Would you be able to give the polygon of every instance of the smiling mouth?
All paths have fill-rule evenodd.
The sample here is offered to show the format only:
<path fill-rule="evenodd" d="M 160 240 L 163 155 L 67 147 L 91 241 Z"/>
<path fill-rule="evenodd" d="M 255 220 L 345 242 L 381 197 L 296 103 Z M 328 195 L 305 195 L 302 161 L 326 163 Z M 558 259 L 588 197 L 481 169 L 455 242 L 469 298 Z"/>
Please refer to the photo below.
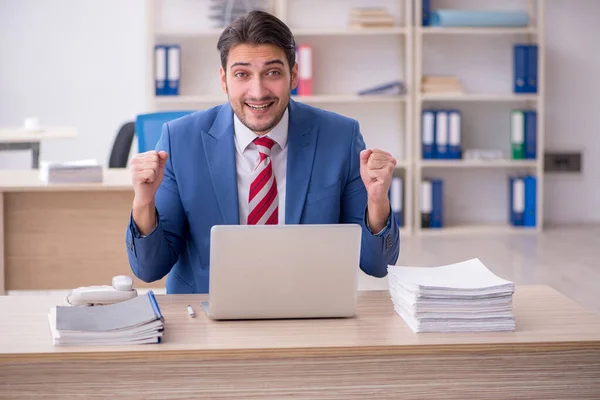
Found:
<path fill-rule="evenodd" d="M 259 111 L 263 111 L 265 110 L 274 104 L 274 102 L 268 102 L 270 103 L 260 104 L 261 105 L 254 104 L 244 103 L 245 105 L 254 110 Z"/>

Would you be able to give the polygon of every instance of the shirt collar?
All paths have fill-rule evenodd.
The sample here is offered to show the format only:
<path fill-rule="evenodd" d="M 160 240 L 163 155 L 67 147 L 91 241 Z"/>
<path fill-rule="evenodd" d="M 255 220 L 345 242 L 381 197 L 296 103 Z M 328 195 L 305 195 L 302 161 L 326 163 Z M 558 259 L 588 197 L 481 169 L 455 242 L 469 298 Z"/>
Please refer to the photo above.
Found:
<path fill-rule="evenodd" d="M 258 136 L 244 125 L 234 113 L 234 134 L 236 143 L 238 148 L 242 153 L 247 147 Z M 263 136 L 268 137 L 275 141 L 282 149 L 287 145 L 289 118 L 288 109 L 287 107 L 280 121 L 269 133 Z"/>

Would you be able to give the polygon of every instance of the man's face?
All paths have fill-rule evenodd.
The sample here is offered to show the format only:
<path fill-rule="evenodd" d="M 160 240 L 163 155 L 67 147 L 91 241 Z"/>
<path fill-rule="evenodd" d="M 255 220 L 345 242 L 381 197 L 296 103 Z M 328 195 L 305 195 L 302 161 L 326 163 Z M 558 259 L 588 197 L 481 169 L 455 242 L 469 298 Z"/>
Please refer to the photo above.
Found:
<path fill-rule="evenodd" d="M 283 50 L 272 44 L 256 45 L 240 44 L 231 48 L 228 55 L 227 70 L 220 69 L 221 83 L 224 92 L 226 92 L 233 110 L 242 123 L 258 135 L 266 134 L 279 123 L 284 113 L 289 101 L 291 91 L 297 84 L 298 76 L 297 71 L 299 66 L 294 66 L 291 75 L 288 63 Z"/>

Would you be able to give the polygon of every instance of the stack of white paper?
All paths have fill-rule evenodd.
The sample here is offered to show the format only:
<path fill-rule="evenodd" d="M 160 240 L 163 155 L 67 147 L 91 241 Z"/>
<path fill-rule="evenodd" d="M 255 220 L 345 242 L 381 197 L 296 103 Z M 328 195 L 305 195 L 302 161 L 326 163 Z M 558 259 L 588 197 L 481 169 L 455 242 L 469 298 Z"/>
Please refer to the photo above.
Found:
<path fill-rule="evenodd" d="M 416 267 L 388 266 L 388 275 L 389 289 L 395 310 L 414 332 L 468 332 L 491 331 L 514 331 L 515 321 L 512 311 L 512 296 L 514 292 L 514 284 L 495 275 L 477 258 L 466 261 L 441 267 Z"/>
<path fill-rule="evenodd" d="M 78 161 L 60 163 L 40 162 L 40 179 L 46 183 L 98 183 L 103 181 L 103 170 L 101 165 L 95 160 L 82 160 Z"/>
<path fill-rule="evenodd" d="M 50 326 L 54 345 L 119 345 L 153 343 L 159 343 L 163 334 L 164 320 L 154 294 L 150 290 L 147 295 L 141 295 L 119 303 L 100 306 L 58 306 L 51 309 L 49 315 Z"/>

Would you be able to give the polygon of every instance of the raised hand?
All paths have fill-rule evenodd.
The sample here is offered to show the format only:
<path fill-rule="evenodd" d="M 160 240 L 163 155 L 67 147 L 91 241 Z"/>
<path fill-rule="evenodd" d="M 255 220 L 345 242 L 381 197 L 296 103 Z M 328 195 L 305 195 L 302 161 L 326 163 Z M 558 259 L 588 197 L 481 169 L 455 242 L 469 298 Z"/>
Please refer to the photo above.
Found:
<path fill-rule="evenodd" d="M 385 226 L 390 214 L 390 205 L 388 195 L 396 163 L 396 159 L 386 152 L 376 149 L 365 149 L 360 154 L 360 173 L 368 195 L 368 200 L 367 209 L 368 217 L 367 221 L 370 228 L 374 233 L 381 231 Z"/>
<path fill-rule="evenodd" d="M 131 160 L 130 165 L 133 186 L 135 195 L 134 200 L 134 204 L 144 205 L 148 205 L 154 202 L 154 196 L 164 177 L 164 170 L 168 155 L 165 151 L 148 151 L 137 155 Z"/>

